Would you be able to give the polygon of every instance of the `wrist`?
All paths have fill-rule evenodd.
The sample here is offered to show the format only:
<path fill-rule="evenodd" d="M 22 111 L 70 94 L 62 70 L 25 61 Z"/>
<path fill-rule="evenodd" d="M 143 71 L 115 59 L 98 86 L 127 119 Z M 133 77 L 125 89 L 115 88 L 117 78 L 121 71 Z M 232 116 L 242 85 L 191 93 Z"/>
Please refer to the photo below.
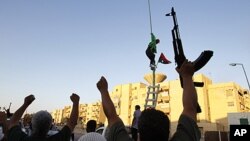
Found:
<path fill-rule="evenodd" d="M 22 106 L 26 108 L 31 104 L 27 103 L 23 103 L 23 105 Z"/>
<path fill-rule="evenodd" d="M 182 76 L 183 79 L 191 79 L 191 81 L 193 76 L 189 75 Z"/>
<path fill-rule="evenodd" d="M 106 89 L 100 89 L 101 94 L 109 93 L 108 92 L 108 90 Z"/>

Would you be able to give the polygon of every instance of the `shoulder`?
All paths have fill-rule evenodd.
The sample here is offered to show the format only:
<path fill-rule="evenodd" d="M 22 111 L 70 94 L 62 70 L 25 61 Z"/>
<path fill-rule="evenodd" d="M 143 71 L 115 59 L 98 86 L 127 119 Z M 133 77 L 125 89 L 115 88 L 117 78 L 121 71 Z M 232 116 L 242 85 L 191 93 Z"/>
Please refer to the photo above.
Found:
<path fill-rule="evenodd" d="M 28 138 L 28 135 L 24 133 L 19 125 L 17 125 L 12 127 L 8 130 L 7 139 L 8 137 L 8 141 L 13 141 L 17 140 L 22 141 L 20 139 L 26 140 L 25 139 L 27 136 Z"/>
<path fill-rule="evenodd" d="M 113 141 L 117 141 L 115 140 L 124 141 L 129 141 L 132 139 L 129 136 L 128 132 L 126 131 L 124 123 L 123 124 L 122 120 L 119 120 L 110 127 L 107 128 L 109 128 L 107 132 L 108 132 L 108 137 L 107 137 L 108 139 L 106 140 Z"/>
<path fill-rule="evenodd" d="M 61 140 L 65 139 L 70 138 L 71 134 L 71 130 L 70 129 L 67 125 L 63 127 L 59 132 L 57 130 L 57 133 L 52 134 L 54 135 L 49 136 L 49 138 L 51 141 L 55 140 L 59 140 L 63 139 Z"/>
<path fill-rule="evenodd" d="M 69 128 L 66 124 L 58 133 L 61 133 L 71 135 L 71 131 L 70 126 Z"/>

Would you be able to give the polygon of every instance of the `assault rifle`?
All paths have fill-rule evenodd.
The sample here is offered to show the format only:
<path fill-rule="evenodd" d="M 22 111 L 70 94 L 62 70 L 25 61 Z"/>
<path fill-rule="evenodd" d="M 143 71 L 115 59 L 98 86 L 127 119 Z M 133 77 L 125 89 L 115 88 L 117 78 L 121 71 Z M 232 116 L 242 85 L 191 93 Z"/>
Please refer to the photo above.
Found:
<path fill-rule="evenodd" d="M 174 51 L 175 57 L 175 61 L 177 65 L 177 68 L 180 68 L 182 64 L 186 59 L 183 49 L 182 44 L 180 37 L 180 35 L 177 21 L 176 14 L 173 7 L 172 6 L 171 13 L 165 15 L 168 16 L 172 16 L 173 18 L 174 26 L 172 30 L 173 44 Z M 195 72 L 202 68 L 202 67 L 206 65 L 206 64 L 210 59 L 213 55 L 213 51 L 208 50 L 204 50 L 200 55 L 195 61 L 193 61 Z M 204 83 L 202 82 L 194 82 L 194 85 L 197 87 L 203 87 Z M 201 111 L 199 104 L 198 103 L 197 112 L 200 113 Z M 182 88 L 183 86 L 183 84 L 181 76 L 180 77 L 180 81 Z"/>

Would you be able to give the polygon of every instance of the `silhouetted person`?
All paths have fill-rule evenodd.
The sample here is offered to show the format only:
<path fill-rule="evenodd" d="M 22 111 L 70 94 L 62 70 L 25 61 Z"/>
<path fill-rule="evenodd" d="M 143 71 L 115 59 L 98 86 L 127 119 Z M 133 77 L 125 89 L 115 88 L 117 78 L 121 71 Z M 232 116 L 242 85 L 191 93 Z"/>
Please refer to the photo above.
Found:
<path fill-rule="evenodd" d="M 135 141 L 137 141 L 138 135 L 138 124 L 139 118 L 141 114 L 140 107 L 141 106 L 137 105 L 136 104 L 135 109 L 133 116 L 132 125 L 131 129 L 132 137 L 134 140 Z"/>
<path fill-rule="evenodd" d="M 108 129 L 107 141 L 132 141 L 132 138 L 130 138 L 125 128 L 123 121 L 119 118 L 117 114 L 113 103 L 109 95 L 108 88 L 108 84 L 106 79 L 102 76 L 98 82 L 97 83 L 97 87 L 99 90 L 101 94 L 102 103 L 103 109 L 108 121 Z"/>
<path fill-rule="evenodd" d="M 67 123 L 58 133 L 52 136 L 47 137 L 47 134 L 52 124 L 52 118 L 50 114 L 46 111 L 40 111 L 35 114 L 32 118 L 32 131 L 31 136 L 29 136 L 22 131 L 20 126 L 19 125 L 19 121 L 27 108 L 35 99 L 36 98 L 32 95 L 27 96 L 24 100 L 24 102 L 22 106 L 14 113 L 10 120 L 9 127 L 8 137 L 8 141 L 48 141 L 46 140 L 53 141 L 69 141 L 70 139 L 71 134 L 75 127 L 77 122 L 78 116 L 79 110 L 78 112 L 79 104 L 79 96 L 73 93 L 70 97 L 71 101 L 73 102 L 72 111 L 70 115 L 69 121 Z"/>
<path fill-rule="evenodd" d="M 5 109 L 5 106 L 4 109 L 7 115 L 7 118 L 12 118 L 10 117 L 14 114 L 10 112 L 11 102 L 8 109 Z"/>
<path fill-rule="evenodd" d="M 89 120 L 87 123 L 86 131 L 87 133 L 91 132 L 95 132 L 97 124 L 95 120 Z"/>
<path fill-rule="evenodd" d="M 95 120 L 89 120 L 87 123 L 86 132 L 88 133 L 84 135 L 79 138 L 78 141 L 106 141 L 106 138 L 100 134 L 95 132 L 97 124 Z"/>
<path fill-rule="evenodd" d="M 197 110 L 197 95 L 192 78 L 194 73 L 194 65 L 190 62 L 186 60 L 179 69 L 177 67 L 176 69 L 183 79 L 183 96 L 182 98 L 183 110 L 179 118 L 178 123 L 177 129 L 173 136 L 170 140 L 173 141 L 199 141 L 201 136 L 199 129 L 196 122 Z M 170 122 L 168 117 L 161 111 L 154 109 L 147 109 L 142 112 L 138 122 L 139 140 L 142 141 L 167 141 L 169 138 Z M 107 141 L 124 141 L 131 140 L 128 134 L 125 129 L 124 125 L 121 119 L 117 116 L 114 105 L 110 98 L 108 91 L 108 84 L 105 78 L 101 76 L 101 78 L 97 84 L 97 86 L 101 94 L 103 107 L 108 120 L 108 126 L 110 129 Z"/>
<path fill-rule="evenodd" d="M 157 53 L 156 46 L 159 42 L 160 44 L 160 40 L 158 38 L 157 40 L 153 33 L 151 33 L 151 41 L 148 45 L 147 49 L 146 50 L 146 54 L 150 61 L 150 66 L 151 68 L 155 66 L 155 53 Z"/>

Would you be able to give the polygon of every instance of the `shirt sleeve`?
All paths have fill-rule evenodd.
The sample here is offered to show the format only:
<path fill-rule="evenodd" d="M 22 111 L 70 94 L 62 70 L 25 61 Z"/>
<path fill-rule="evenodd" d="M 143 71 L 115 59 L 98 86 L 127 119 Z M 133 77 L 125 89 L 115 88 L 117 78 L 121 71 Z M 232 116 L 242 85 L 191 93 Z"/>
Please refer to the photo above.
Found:
<path fill-rule="evenodd" d="M 15 126 L 13 126 L 8 132 L 7 137 L 8 141 L 24 141 L 26 137 L 27 138 L 29 136 L 22 131 L 20 126 L 18 125 Z"/>
<path fill-rule="evenodd" d="M 181 115 L 179 119 L 177 129 L 170 141 L 184 140 L 187 141 L 199 141 L 201 136 L 199 129 L 196 122 L 192 119 L 184 115 Z"/>

